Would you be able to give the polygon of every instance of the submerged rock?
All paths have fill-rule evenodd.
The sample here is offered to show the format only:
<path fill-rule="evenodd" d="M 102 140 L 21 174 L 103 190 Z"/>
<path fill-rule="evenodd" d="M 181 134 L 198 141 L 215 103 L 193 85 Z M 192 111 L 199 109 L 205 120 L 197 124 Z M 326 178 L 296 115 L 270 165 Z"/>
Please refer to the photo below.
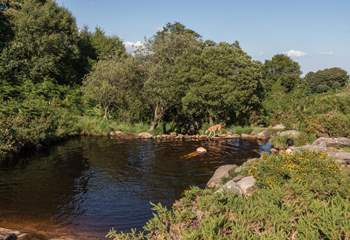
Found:
<path fill-rule="evenodd" d="M 215 188 L 219 187 L 222 183 L 222 179 L 226 177 L 230 177 L 229 172 L 234 169 L 237 168 L 237 165 L 233 164 L 227 164 L 229 165 L 224 165 L 217 168 L 213 175 L 208 182 L 207 185 L 208 188 Z"/>
<path fill-rule="evenodd" d="M 199 147 L 195 150 L 197 151 L 195 152 L 202 153 L 200 154 L 205 153 L 208 151 L 203 147 Z"/>

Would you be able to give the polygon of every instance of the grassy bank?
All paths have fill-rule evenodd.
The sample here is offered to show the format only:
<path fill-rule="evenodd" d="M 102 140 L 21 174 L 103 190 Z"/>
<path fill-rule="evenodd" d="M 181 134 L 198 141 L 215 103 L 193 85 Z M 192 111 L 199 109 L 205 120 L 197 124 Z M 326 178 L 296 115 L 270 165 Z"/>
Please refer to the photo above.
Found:
<path fill-rule="evenodd" d="M 155 205 L 154 210 L 158 213 L 146 225 L 143 232 L 119 233 L 112 231 L 107 235 L 111 239 L 125 240 L 158 239 L 304 239 L 350 239 L 350 179 L 349 174 L 344 172 L 334 161 L 321 154 L 308 153 L 289 155 L 273 155 L 251 163 L 242 170 L 241 174 L 254 176 L 257 180 L 257 190 L 250 198 L 227 193 L 215 193 L 215 190 L 194 188 L 185 192 L 184 196 L 169 210 L 159 205 Z"/>
<path fill-rule="evenodd" d="M 43 146 L 49 146 L 58 141 L 69 137 L 81 135 L 106 136 L 113 130 L 118 130 L 131 133 L 137 133 L 149 130 L 149 125 L 141 123 L 132 124 L 128 123 L 124 123 L 114 120 L 106 120 L 101 117 L 93 116 L 83 116 L 78 112 L 60 105 L 56 106 L 47 106 L 45 102 L 36 101 L 35 103 L 25 102 L 21 104 L 8 104 L 6 108 L 2 107 L 0 113 L 0 159 L 28 150 L 31 151 Z"/>

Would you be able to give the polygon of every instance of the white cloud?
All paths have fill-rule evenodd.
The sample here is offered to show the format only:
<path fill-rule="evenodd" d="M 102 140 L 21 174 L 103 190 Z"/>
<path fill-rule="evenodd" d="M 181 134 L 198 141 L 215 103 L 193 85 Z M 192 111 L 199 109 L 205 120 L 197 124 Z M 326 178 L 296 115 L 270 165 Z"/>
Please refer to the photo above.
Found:
<path fill-rule="evenodd" d="M 302 51 L 296 50 L 290 50 L 285 53 L 285 54 L 290 57 L 296 57 L 294 58 L 302 57 L 308 54 Z"/>
<path fill-rule="evenodd" d="M 134 42 L 130 41 L 125 41 L 124 44 L 127 51 L 127 52 L 131 53 L 139 49 L 142 49 L 144 46 L 144 42 L 138 41 Z"/>
<path fill-rule="evenodd" d="M 334 51 L 324 51 L 319 53 L 322 55 L 334 55 Z"/>

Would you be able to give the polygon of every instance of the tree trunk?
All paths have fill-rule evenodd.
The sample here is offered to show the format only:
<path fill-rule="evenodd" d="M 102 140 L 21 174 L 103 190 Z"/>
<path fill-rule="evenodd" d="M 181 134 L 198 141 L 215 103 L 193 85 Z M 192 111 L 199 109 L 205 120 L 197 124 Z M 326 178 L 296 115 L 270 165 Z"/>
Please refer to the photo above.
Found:
<path fill-rule="evenodd" d="M 106 121 L 108 118 L 108 107 L 107 105 L 104 109 L 104 117 L 103 117 Z"/>
<path fill-rule="evenodd" d="M 154 111 L 154 117 L 150 127 L 149 131 L 153 131 L 158 125 L 160 120 L 162 119 L 164 112 L 163 108 L 161 107 L 157 104 Z"/>
<path fill-rule="evenodd" d="M 214 125 L 214 121 L 212 116 L 211 115 L 210 113 L 209 118 L 209 124 L 210 126 Z"/>

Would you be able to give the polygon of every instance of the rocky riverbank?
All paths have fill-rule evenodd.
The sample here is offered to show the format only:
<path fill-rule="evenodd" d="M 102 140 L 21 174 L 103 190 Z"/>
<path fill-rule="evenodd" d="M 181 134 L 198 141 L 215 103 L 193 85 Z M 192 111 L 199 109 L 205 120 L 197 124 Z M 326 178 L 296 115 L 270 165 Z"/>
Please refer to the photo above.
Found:
<path fill-rule="evenodd" d="M 152 139 L 160 141 L 197 141 L 212 140 L 235 139 L 239 139 L 255 141 L 259 140 L 264 141 L 268 140 L 270 137 L 285 131 L 285 132 L 295 131 L 293 130 L 286 131 L 283 125 L 280 124 L 273 127 L 267 128 L 258 128 L 250 133 L 244 133 L 238 134 L 233 132 L 227 131 L 223 133 L 210 137 L 208 135 L 200 134 L 193 135 L 183 134 L 178 134 L 174 132 L 169 134 L 154 135 L 148 132 L 134 133 L 130 133 L 124 132 L 119 130 L 110 132 L 109 135 L 111 138 L 122 139 Z"/>
<path fill-rule="evenodd" d="M 63 237 L 52 237 L 46 236 L 42 234 L 30 232 L 23 232 L 16 230 L 9 229 L 0 227 L 0 240 L 77 240 L 76 238 L 72 237 L 65 236 Z"/>
<path fill-rule="evenodd" d="M 259 161 L 259 158 L 254 158 L 246 161 L 243 165 L 239 166 L 232 164 L 224 165 L 217 168 L 213 175 L 207 183 L 207 188 L 212 188 L 217 189 L 217 192 L 228 192 L 240 195 L 251 195 L 257 187 L 255 185 L 256 181 L 253 176 L 248 176 L 242 175 L 243 170 L 249 166 L 253 161 Z M 320 137 L 311 144 L 298 147 L 291 146 L 286 149 L 281 150 L 273 149 L 272 154 L 292 154 L 296 152 L 301 152 L 308 151 L 327 154 L 331 158 L 335 159 L 341 166 L 347 169 L 350 169 L 350 139 L 342 137 L 336 138 L 332 138 Z"/>

